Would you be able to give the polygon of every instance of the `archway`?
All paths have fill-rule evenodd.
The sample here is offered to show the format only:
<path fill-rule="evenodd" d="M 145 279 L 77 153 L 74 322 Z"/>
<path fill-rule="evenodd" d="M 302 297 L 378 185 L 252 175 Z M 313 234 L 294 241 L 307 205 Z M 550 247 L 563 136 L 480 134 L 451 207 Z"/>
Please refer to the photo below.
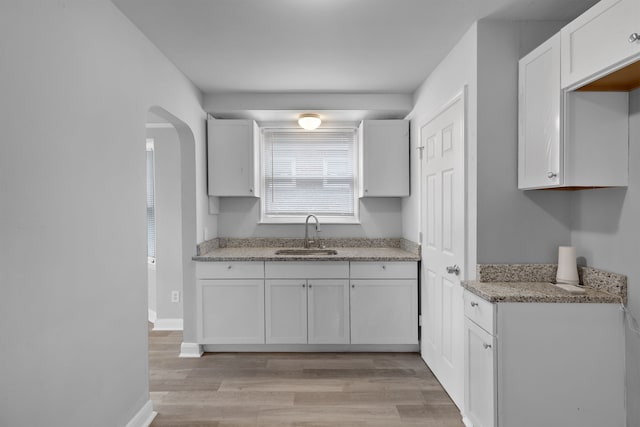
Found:
<path fill-rule="evenodd" d="M 150 288 L 150 296 L 154 298 L 156 303 L 152 310 L 151 300 L 149 304 L 150 321 L 154 317 L 154 330 L 182 330 L 187 317 L 194 315 L 188 310 L 183 310 L 185 294 L 185 290 L 190 288 L 189 284 L 195 279 L 191 258 L 196 247 L 196 188 L 195 165 L 195 140 L 192 132 L 187 124 L 161 107 L 153 106 L 148 110 L 147 121 L 147 138 L 155 140 L 155 156 L 159 161 L 160 157 L 159 147 L 167 151 L 162 156 L 164 170 L 156 168 L 156 172 L 167 173 L 167 176 L 156 176 L 156 182 L 161 185 L 156 189 L 164 192 L 164 197 L 157 207 L 164 210 L 158 210 L 158 228 L 156 235 L 158 243 L 158 262 L 155 266 L 158 279 L 156 293 Z"/>

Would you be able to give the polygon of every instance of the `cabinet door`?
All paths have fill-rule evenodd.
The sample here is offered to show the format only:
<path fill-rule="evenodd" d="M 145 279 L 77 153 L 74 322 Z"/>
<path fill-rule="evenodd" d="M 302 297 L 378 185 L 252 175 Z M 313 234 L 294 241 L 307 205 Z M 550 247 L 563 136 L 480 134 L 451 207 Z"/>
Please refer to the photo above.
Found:
<path fill-rule="evenodd" d="M 350 296 L 351 302 L 351 344 L 418 344 L 417 322 L 417 280 L 395 280 L 389 279 L 387 280 L 351 280 Z"/>
<path fill-rule="evenodd" d="M 629 39 L 635 33 L 640 35 L 640 0 L 602 0 L 590 9 L 567 25 L 561 30 L 562 44 L 562 89 L 590 81 L 629 62 L 635 57 L 640 56 L 640 40 Z"/>
<path fill-rule="evenodd" d="M 265 280 L 266 344 L 307 344 L 307 287 L 306 280 L 289 279 L 281 280 Z"/>
<path fill-rule="evenodd" d="M 264 281 L 259 279 L 251 280 L 230 279 L 220 280 L 209 280 L 201 279 L 197 281 L 199 302 L 198 307 L 198 314 L 200 321 L 200 343 L 207 344 L 264 344 L 265 340 L 264 331 Z"/>
<path fill-rule="evenodd" d="M 214 120 L 208 120 L 208 194 L 214 196 L 259 196 L 259 187 L 256 180 L 257 174 L 258 142 L 259 131 L 255 122 L 251 120 Z"/>
<path fill-rule="evenodd" d="M 560 88 L 560 39 L 558 33 L 519 61 L 519 102 L 518 169 L 518 188 L 525 189 L 559 186 L 563 181 L 561 138 L 561 128 L 562 94 Z"/>
<path fill-rule="evenodd" d="M 495 362 L 494 358 L 496 342 L 492 336 L 469 319 L 465 319 L 465 350 L 466 354 L 465 361 L 465 407 L 466 417 L 471 420 L 473 427 L 494 427 L 496 418 L 496 391 Z"/>
<path fill-rule="evenodd" d="M 313 344 L 348 344 L 350 340 L 349 331 L 349 280 L 308 280 L 308 343 Z"/>
<path fill-rule="evenodd" d="M 360 152 L 361 188 L 360 197 L 400 197 L 409 195 L 409 132 L 408 121 L 402 120 L 366 120 L 361 123 L 360 130 L 361 148 Z"/>

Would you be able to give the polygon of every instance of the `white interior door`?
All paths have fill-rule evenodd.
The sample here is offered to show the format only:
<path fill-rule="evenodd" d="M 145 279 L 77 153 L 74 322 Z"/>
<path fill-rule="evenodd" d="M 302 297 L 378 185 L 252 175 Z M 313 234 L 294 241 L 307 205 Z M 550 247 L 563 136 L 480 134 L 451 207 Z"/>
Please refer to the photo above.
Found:
<path fill-rule="evenodd" d="M 464 96 L 460 95 L 437 116 L 421 127 L 421 197 L 422 261 L 421 302 L 423 318 L 421 336 L 421 351 L 422 357 L 458 406 L 463 408 L 464 384 L 464 330 L 462 288 L 459 281 L 464 277 L 465 255 L 465 216 L 464 133 Z"/>

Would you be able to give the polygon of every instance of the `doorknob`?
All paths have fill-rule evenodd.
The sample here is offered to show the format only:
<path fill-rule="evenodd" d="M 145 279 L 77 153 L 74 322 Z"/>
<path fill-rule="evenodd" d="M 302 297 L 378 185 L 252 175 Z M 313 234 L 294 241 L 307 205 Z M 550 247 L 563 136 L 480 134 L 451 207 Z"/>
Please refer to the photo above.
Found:
<path fill-rule="evenodd" d="M 447 266 L 446 269 L 448 274 L 452 274 L 459 275 L 460 271 L 460 267 L 458 265 L 454 265 L 452 266 Z"/>

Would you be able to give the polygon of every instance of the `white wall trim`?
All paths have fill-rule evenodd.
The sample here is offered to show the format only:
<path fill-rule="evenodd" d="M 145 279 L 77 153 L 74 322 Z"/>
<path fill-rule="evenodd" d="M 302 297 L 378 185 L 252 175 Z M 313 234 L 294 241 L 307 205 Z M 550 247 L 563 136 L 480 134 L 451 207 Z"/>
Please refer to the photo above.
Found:
<path fill-rule="evenodd" d="M 468 418 L 465 416 L 463 416 L 462 421 L 465 427 L 474 427 L 472 421 Z"/>
<path fill-rule="evenodd" d="M 157 314 L 155 310 L 149 309 L 148 310 L 148 321 L 154 324 L 156 323 L 157 318 Z"/>
<path fill-rule="evenodd" d="M 126 427 L 148 427 L 154 419 L 158 413 L 153 411 L 153 404 L 151 400 L 148 400 L 143 406 L 126 425 Z"/>
<path fill-rule="evenodd" d="M 202 356 L 204 352 L 203 351 L 203 346 L 197 343 L 187 343 L 183 342 L 181 345 L 181 351 L 179 357 L 182 358 L 198 358 Z"/>
<path fill-rule="evenodd" d="M 155 331 L 183 331 L 183 318 L 156 318 L 153 329 Z"/>

